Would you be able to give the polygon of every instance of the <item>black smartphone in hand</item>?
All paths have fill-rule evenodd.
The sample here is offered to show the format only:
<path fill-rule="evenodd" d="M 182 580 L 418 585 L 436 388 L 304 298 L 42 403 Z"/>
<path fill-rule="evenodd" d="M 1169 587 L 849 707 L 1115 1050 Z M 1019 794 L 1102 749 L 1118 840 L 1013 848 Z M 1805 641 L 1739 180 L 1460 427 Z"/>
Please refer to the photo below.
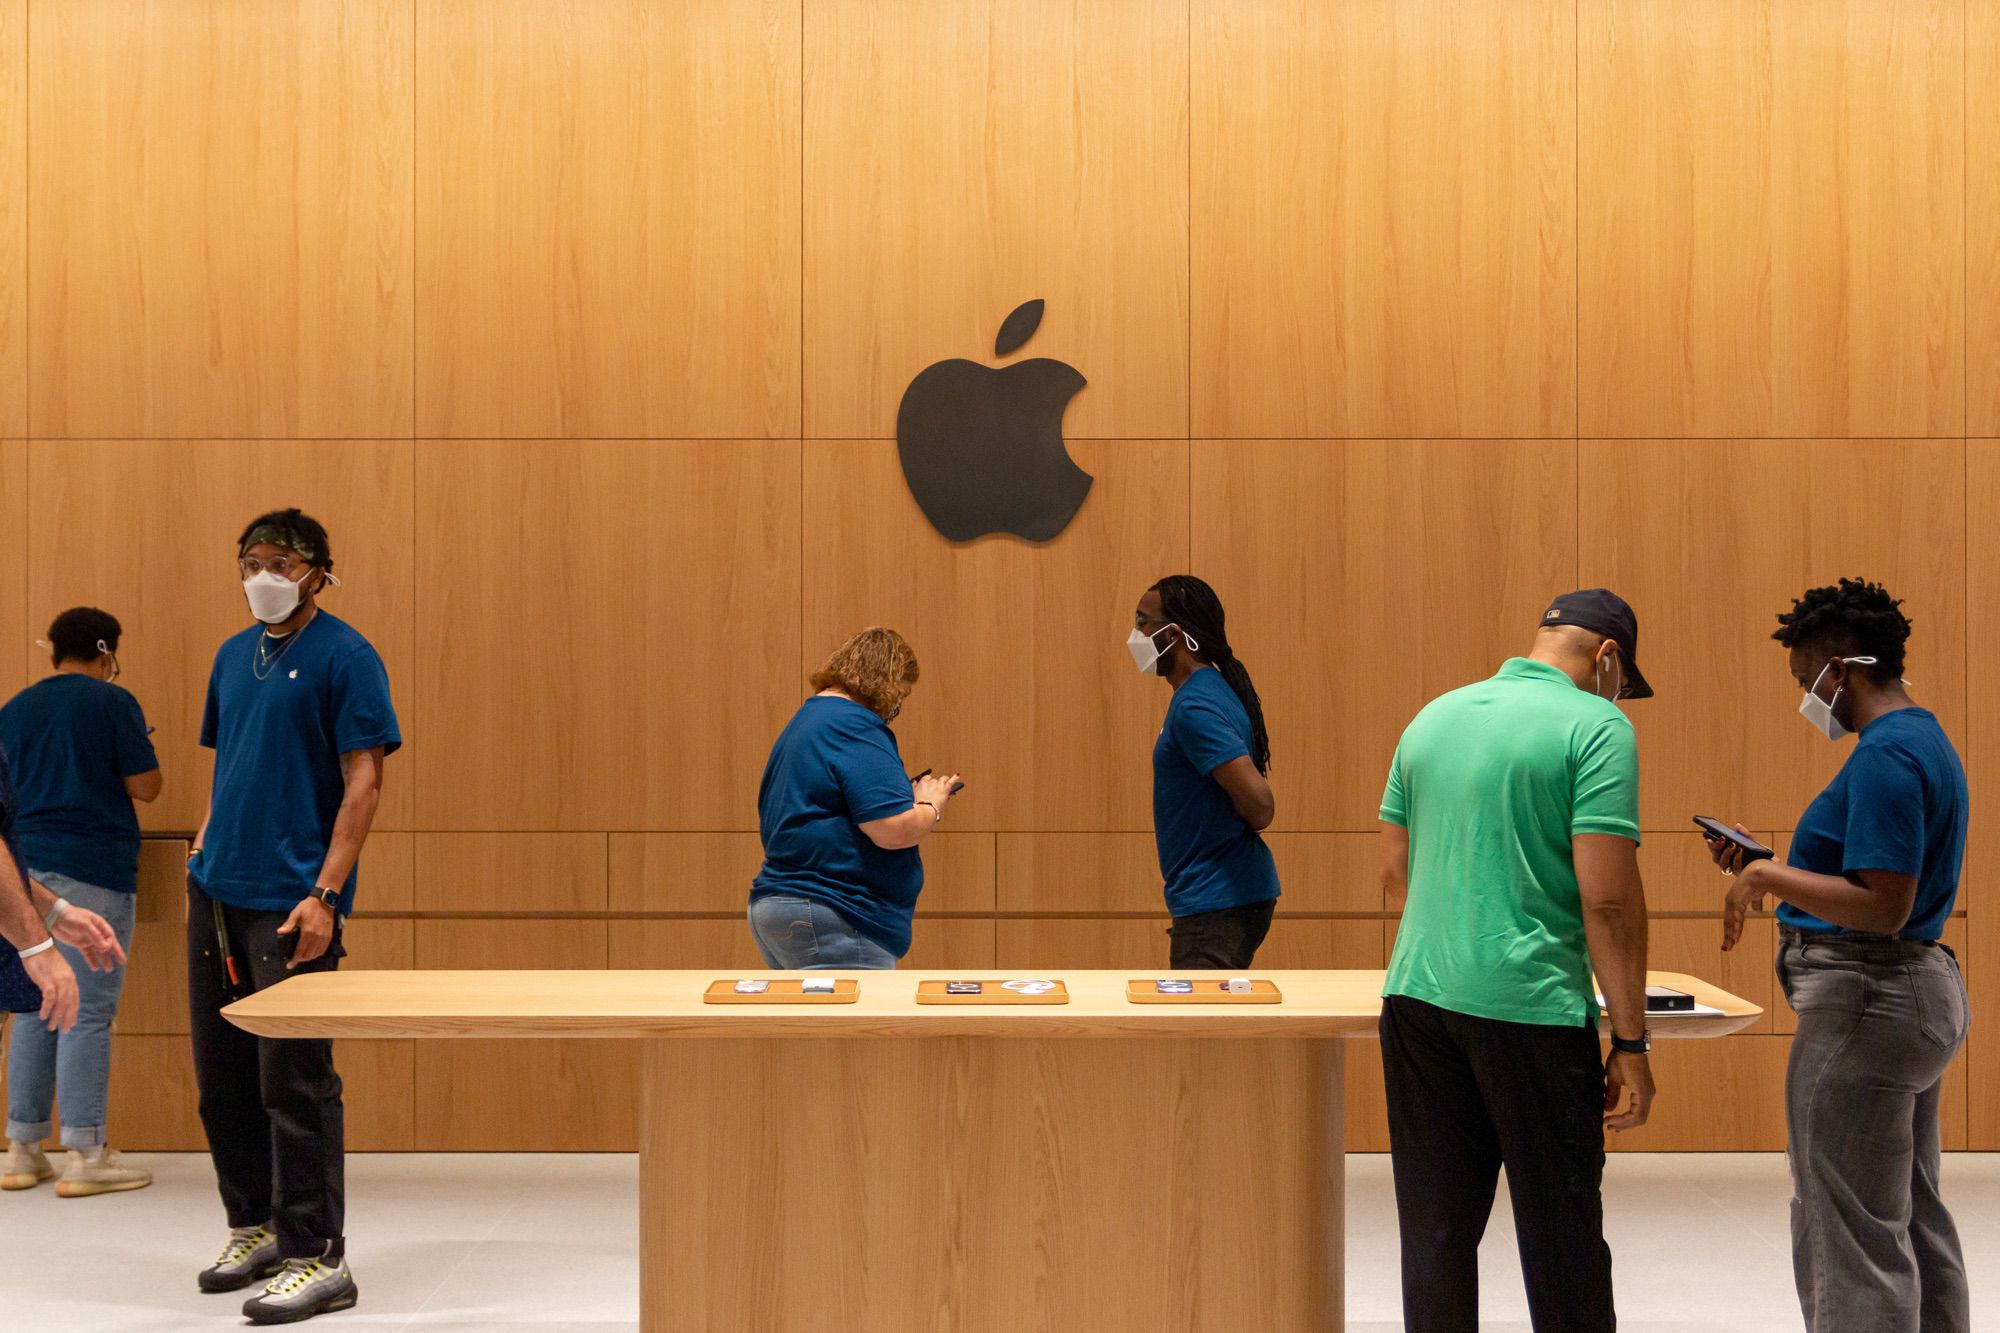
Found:
<path fill-rule="evenodd" d="M 1693 821 L 1709 838 L 1723 840 L 1734 844 L 1741 850 L 1746 862 L 1775 858 L 1775 851 L 1715 818 L 1703 816 L 1694 816 Z"/>

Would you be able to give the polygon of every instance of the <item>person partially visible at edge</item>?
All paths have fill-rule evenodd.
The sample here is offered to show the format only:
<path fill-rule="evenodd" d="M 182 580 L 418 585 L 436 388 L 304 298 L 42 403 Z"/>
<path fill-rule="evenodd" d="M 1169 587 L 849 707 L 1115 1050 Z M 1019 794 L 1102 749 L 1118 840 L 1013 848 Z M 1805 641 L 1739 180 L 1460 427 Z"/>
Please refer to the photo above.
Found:
<path fill-rule="evenodd" d="M 1789 674 L 1804 693 L 1799 712 L 1829 742 L 1859 736 L 1837 775 L 1799 817 L 1786 858 L 1746 861 L 1737 844 L 1711 837 L 1710 854 L 1735 880 L 1725 901 L 1724 949 L 1738 945 L 1746 915 L 1770 896 L 1779 900 L 1779 981 L 1798 1018 L 1786 1076 L 1788 1146 L 1795 1192 L 1791 1216 L 1796 1285 L 1808 1333 L 1963 1333 L 1971 1327 L 1968 1284 L 1958 1231 L 1941 1193 L 1940 1107 L 1943 1077 L 1968 1036 L 1970 1007 L 1961 965 L 1941 937 L 1956 903 L 1968 825 L 1969 791 L 1959 755 L 1934 714 L 1915 703 L 1902 676 L 1911 622 L 1881 584 L 1844 579 L 1806 591 L 1779 619 L 1774 638 L 1787 650 Z"/>
<path fill-rule="evenodd" d="M 117 684 L 122 627 L 115 617 L 95 607 L 77 607 L 58 614 L 47 633 L 52 673 L 0 706 L 0 747 L 12 763 L 20 803 L 15 831 L 29 877 L 57 894 L 62 911 L 85 907 L 109 921 L 121 949 L 130 952 L 135 921 L 140 832 L 133 802 L 156 800 L 164 782 L 141 707 L 133 695 Z M 40 1147 L 54 1130 L 53 1107 L 62 1106 L 61 1142 L 70 1152 L 54 1191 L 66 1198 L 136 1190 L 151 1184 L 152 1174 L 109 1148 L 106 1128 L 113 1027 L 127 971 L 123 966 L 93 971 L 80 950 L 62 946 L 79 986 L 78 1021 L 67 1033 L 24 1022 L 15 1030 L 8 1053 L 7 1158 L 0 1189 L 26 1190 L 57 1174 Z"/>
<path fill-rule="evenodd" d="M 778 969 L 893 969 L 910 947 L 913 912 L 925 878 L 919 846 L 941 822 L 959 784 L 959 775 L 907 774 L 891 725 L 919 679 L 918 661 L 907 642 L 892 629 L 866 628 L 841 645 L 809 679 L 814 694 L 803 702 L 772 747 L 760 786 L 759 813 L 764 862 L 753 882 L 748 909 L 749 928 L 767 966 Z"/>
<path fill-rule="evenodd" d="M 1173 690 L 1166 717 L 1153 750 L 1153 804 L 1156 844 L 1166 906 L 1171 917 L 1169 966 L 1175 970 L 1248 968 L 1269 931 L 1281 891 L 1275 862 L 1262 836 L 1276 812 L 1269 779 L 1270 747 L 1260 699 L 1247 670 L 1227 641 L 1223 606 L 1210 584 L 1185 573 L 1160 579 L 1140 597 L 1126 645 L 1141 673 L 1158 675 Z"/>
<path fill-rule="evenodd" d="M 1404 730 L 1380 808 L 1382 880 L 1388 899 L 1405 905 L 1386 983 L 1380 1029 L 1400 1230 L 1405 1321 L 1410 1333 L 1472 1333 L 1478 1321 L 1478 1245 L 1487 1225 L 1501 1169 L 1506 1171 L 1532 1324 L 1539 1333 L 1610 1333 L 1615 1327 L 1611 1256 L 1602 1225 L 1603 1132 L 1645 1124 L 1654 1098 L 1645 1010 L 1647 914 L 1638 864 L 1638 766 L 1635 733 L 1616 703 L 1653 694 L 1637 664 L 1637 619 L 1622 598 L 1602 588 L 1561 595 L 1546 609 L 1528 656 L 1509 659 L 1495 676 L 1432 700 Z M 1613 1045 L 1608 1061 L 1601 1052 L 1594 972 L 1610 1014 Z"/>
<path fill-rule="evenodd" d="M 344 1108 L 330 1040 L 257 1038 L 221 1017 L 224 1005 L 297 973 L 334 970 L 343 954 L 342 923 L 355 904 L 358 862 L 380 799 L 385 758 L 402 745 L 383 661 L 361 633 L 320 606 L 319 598 L 338 585 L 326 530 L 295 508 L 255 518 L 236 543 L 236 572 L 255 624 L 227 639 L 215 655 L 200 740 L 216 754 L 210 806 L 189 858 L 187 936 L 191 1031 L 201 1115 L 231 1232 L 219 1256 L 197 1279 L 203 1292 L 228 1292 L 263 1283 L 242 1309 L 251 1323 L 290 1323 L 355 1305 L 359 1293 L 344 1251 Z"/>

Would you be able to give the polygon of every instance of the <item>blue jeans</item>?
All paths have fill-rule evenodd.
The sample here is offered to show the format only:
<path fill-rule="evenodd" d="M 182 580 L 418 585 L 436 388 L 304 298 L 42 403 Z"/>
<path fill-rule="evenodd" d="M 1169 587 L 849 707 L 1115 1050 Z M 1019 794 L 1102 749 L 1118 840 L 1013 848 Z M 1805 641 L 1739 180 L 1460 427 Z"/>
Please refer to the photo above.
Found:
<path fill-rule="evenodd" d="M 767 967 L 784 970 L 894 970 L 899 960 L 886 949 L 861 935 L 843 915 L 830 906 L 798 895 L 770 894 L 753 899 L 747 911 L 751 930 Z"/>
<path fill-rule="evenodd" d="M 13 1023 L 7 1075 L 8 1097 L 7 1137 L 14 1142 L 37 1144 L 46 1139 L 53 1128 L 52 1109 L 59 1094 L 63 1117 L 61 1143 L 71 1149 L 87 1149 L 104 1145 L 113 1022 L 125 979 L 124 966 L 108 972 L 91 971 L 78 951 L 61 943 L 58 948 L 75 973 L 80 999 L 78 1020 L 68 1033 L 54 1034 L 32 1014 L 17 1015 Z M 137 896 L 85 883 L 60 874 L 31 868 L 29 874 L 58 896 L 101 915 L 112 927 L 122 948 L 131 948 Z"/>

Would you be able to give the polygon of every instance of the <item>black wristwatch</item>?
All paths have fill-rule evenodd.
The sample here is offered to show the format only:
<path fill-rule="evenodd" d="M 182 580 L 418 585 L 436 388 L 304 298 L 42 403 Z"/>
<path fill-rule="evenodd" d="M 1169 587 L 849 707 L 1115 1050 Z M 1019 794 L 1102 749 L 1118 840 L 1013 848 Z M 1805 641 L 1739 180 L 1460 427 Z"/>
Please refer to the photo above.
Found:
<path fill-rule="evenodd" d="M 315 886 L 312 896 L 322 903 L 329 911 L 337 911 L 337 906 L 341 893 L 341 889 Z"/>
<path fill-rule="evenodd" d="M 1649 1032 L 1637 1040 L 1629 1040 L 1613 1035 L 1611 1041 L 1612 1048 L 1615 1053 L 1644 1056 L 1649 1054 L 1652 1048 Z"/>

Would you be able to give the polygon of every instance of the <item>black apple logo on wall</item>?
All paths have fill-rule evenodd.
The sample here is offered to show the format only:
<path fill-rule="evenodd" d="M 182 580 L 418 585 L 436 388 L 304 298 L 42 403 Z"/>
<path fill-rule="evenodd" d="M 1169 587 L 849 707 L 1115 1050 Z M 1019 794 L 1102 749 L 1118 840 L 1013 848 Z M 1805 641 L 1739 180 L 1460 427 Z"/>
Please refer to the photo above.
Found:
<path fill-rule="evenodd" d="M 1080 507 L 1094 480 L 1070 460 L 1062 434 L 1062 419 L 1070 399 L 1088 383 L 1076 369 L 1055 359 L 1037 358 L 996 369 L 957 357 L 927 366 L 909 383 L 899 408 L 897 434 L 901 465 L 911 492 L 935 528 L 950 541 L 963 541 L 1003 531 L 1034 541 L 1046 541 L 1060 534 Z M 1005 357 L 1026 342 L 1041 322 L 1045 302 L 1036 298 L 1016 308 L 1003 323 L 994 344 L 995 357 Z"/>

